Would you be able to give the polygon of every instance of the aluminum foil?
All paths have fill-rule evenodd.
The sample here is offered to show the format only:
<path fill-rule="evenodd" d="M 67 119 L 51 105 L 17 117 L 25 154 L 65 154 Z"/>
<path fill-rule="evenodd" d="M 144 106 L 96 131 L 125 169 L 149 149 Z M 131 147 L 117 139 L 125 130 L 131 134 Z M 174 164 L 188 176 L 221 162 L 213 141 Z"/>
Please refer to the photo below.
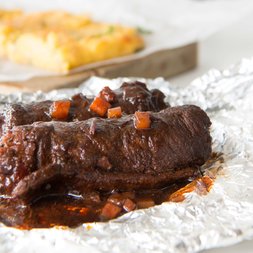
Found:
<path fill-rule="evenodd" d="M 85 250 L 89 252 L 172 252 L 176 253 L 195 252 L 209 248 L 229 245 L 253 237 L 253 118 L 252 110 L 253 106 L 253 59 L 246 59 L 238 64 L 224 71 L 212 70 L 194 81 L 188 86 L 184 88 L 176 88 L 161 78 L 153 80 L 145 80 L 150 88 L 160 88 L 167 96 L 168 101 L 173 105 L 189 103 L 199 105 L 208 112 L 212 122 L 211 132 L 213 139 L 213 151 L 223 153 L 224 161 L 219 167 L 214 184 L 209 194 L 201 196 L 194 192 L 187 194 L 185 201 L 178 203 L 169 202 L 148 209 L 134 211 L 109 222 L 85 224 L 75 229 L 37 229 L 29 231 L 22 231 L 0 226 L 0 253 L 15 252 L 85 252 Z M 92 78 L 77 89 L 55 91 L 45 94 L 39 92 L 34 94 L 17 94 L 9 96 L 1 96 L 1 102 L 22 101 L 27 102 L 45 99 L 57 99 L 66 97 L 77 92 L 82 92 L 92 95 L 102 86 L 108 85 L 112 88 L 116 88 L 124 80 L 129 80 L 124 78 L 112 80 L 97 78 Z"/>

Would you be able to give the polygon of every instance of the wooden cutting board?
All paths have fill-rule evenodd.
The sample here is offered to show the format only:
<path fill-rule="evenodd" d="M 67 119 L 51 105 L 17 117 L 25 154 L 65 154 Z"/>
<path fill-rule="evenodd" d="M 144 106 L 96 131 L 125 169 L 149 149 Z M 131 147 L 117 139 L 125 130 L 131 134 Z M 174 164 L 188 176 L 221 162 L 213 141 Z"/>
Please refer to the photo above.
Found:
<path fill-rule="evenodd" d="M 158 51 L 142 58 L 118 64 L 109 65 L 73 74 L 55 76 L 51 77 L 47 77 L 33 78 L 27 81 L 21 82 L 8 82 L 0 83 L 0 93 L 5 93 L 6 94 L 18 91 L 27 91 L 33 92 L 38 90 L 47 91 L 54 89 L 70 87 L 75 87 L 85 80 L 92 76 L 96 76 L 112 78 L 121 77 L 136 77 L 153 78 L 161 76 L 167 78 L 181 73 L 196 67 L 197 63 L 197 43 L 194 43 L 178 48 Z"/>

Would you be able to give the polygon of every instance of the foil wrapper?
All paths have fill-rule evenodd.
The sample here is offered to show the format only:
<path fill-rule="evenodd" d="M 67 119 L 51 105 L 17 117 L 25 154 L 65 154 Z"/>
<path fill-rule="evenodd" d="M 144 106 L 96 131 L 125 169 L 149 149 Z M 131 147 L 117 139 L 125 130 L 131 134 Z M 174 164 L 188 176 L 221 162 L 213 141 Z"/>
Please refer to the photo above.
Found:
<path fill-rule="evenodd" d="M 205 249 L 233 244 L 253 237 L 253 128 L 253 116 L 252 112 L 253 106 L 253 59 L 246 59 L 224 71 L 212 70 L 203 76 L 197 79 L 185 88 L 176 88 L 161 78 L 153 80 L 141 80 L 148 83 L 149 88 L 159 88 L 167 95 L 167 99 L 172 105 L 187 104 L 196 104 L 206 110 L 212 121 L 211 133 L 213 140 L 213 151 L 223 153 L 224 161 L 215 172 L 216 179 L 210 192 L 206 196 L 201 196 L 196 192 L 186 193 L 186 199 L 180 203 L 167 202 L 152 208 L 134 211 L 109 222 L 84 224 L 76 229 L 36 229 L 29 231 L 22 231 L 0 225 L 0 253 L 15 252 L 86 252 L 134 252 L 171 252 L 178 253 L 195 252 Z M 38 92 L 34 94 L 27 94 L 23 93 L 0 97 L 1 103 L 16 101 L 28 102 L 46 99 L 57 99 L 67 97 L 77 92 L 93 95 L 102 87 L 106 85 L 115 88 L 124 81 L 129 79 L 122 78 L 110 80 L 93 77 L 77 89 L 67 89 L 55 91 L 46 94 Z M 215 173 L 210 170 L 206 173 Z"/>

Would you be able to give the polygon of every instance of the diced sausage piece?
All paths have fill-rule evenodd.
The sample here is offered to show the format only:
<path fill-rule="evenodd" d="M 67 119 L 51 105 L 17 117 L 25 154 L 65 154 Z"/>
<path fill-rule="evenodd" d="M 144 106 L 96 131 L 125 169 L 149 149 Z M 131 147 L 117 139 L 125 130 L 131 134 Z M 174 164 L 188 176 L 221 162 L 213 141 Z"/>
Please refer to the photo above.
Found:
<path fill-rule="evenodd" d="M 103 208 L 101 212 L 101 216 L 106 219 L 111 219 L 115 218 L 121 213 L 122 209 L 122 208 L 112 203 L 108 202 L 107 202 Z"/>
<path fill-rule="evenodd" d="M 62 120 L 67 118 L 68 116 L 71 103 L 69 100 L 64 100 L 66 101 L 54 101 L 51 107 L 51 116 L 53 119 Z"/>
<path fill-rule="evenodd" d="M 124 202 L 123 207 L 123 209 L 127 212 L 133 211 L 136 207 L 136 205 L 132 200 L 128 199 L 127 198 Z"/>
<path fill-rule="evenodd" d="M 108 118 L 120 118 L 122 116 L 122 112 L 121 107 L 116 107 L 114 108 L 108 109 L 107 116 L 108 114 Z"/>
<path fill-rule="evenodd" d="M 136 129 L 145 129 L 150 128 L 151 122 L 150 118 L 150 114 L 147 112 L 143 112 L 137 111 L 136 113 L 135 111 L 134 118 L 134 124 Z"/>
<path fill-rule="evenodd" d="M 95 97 L 93 101 L 90 106 L 90 110 L 94 112 L 100 116 L 102 117 L 106 114 L 108 109 L 111 107 L 110 103 L 109 103 L 103 99 L 99 97 Z"/>

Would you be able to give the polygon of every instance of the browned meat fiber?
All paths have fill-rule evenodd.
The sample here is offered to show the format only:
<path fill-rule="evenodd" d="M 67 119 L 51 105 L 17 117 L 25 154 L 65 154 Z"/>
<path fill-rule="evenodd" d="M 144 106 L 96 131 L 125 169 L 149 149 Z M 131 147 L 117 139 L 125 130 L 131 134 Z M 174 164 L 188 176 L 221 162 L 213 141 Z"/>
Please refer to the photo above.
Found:
<path fill-rule="evenodd" d="M 31 125 L 16 126 L 3 136 L 0 143 L 0 195 L 8 197 L 23 198 L 38 197 L 47 193 L 49 187 L 51 193 L 65 193 L 74 192 L 80 194 L 95 190 L 110 191 L 114 189 L 123 191 L 153 188 L 191 177 L 209 157 L 211 153 L 211 140 L 209 129 L 211 123 L 205 112 L 195 105 L 168 108 L 160 112 L 150 112 L 151 124 L 150 128 L 141 130 L 135 128 L 132 114 L 118 119 L 111 119 L 95 118 L 78 122 L 61 122 L 57 121 L 47 122 L 38 122 Z"/>
<path fill-rule="evenodd" d="M 124 82 L 120 88 L 113 91 L 106 87 L 105 87 L 98 93 L 108 99 L 112 107 L 120 106 L 124 114 L 132 114 L 136 111 L 153 111 L 157 112 L 170 106 L 164 102 L 165 95 L 162 92 L 156 89 L 150 90 L 147 89 L 146 84 L 137 81 L 130 83 Z M 19 103 L 7 104 L 4 109 L 3 113 L 0 116 L 0 123 L 2 126 L 2 131 L 0 128 L 0 132 L 4 132 L 15 126 L 30 124 L 40 121 L 46 122 L 54 120 L 53 119 L 50 112 L 53 101 L 44 101 L 40 102 L 36 102 L 28 104 Z M 93 100 L 93 98 L 88 98 L 82 94 L 77 94 L 71 98 L 70 103 L 71 104 L 68 116 L 60 121 L 77 121 L 86 120 L 93 117 L 99 117 L 96 113 L 89 110 L 89 107 Z"/>

